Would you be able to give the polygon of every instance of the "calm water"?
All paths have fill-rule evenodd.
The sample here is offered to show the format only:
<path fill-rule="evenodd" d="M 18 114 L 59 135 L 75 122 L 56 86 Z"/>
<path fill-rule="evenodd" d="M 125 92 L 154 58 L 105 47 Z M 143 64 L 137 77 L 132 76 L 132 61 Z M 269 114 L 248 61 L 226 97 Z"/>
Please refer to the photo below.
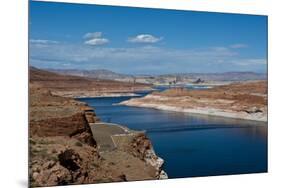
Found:
<path fill-rule="evenodd" d="M 113 105 L 132 97 L 110 97 L 108 98 L 85 98 L 80 100 L 85 102 L 94 107 L 97 114 L 103 121 L 122 124 L 132 129 L 139 130 L 146 130 L 149 137 L 157 154 L 165 160 L 164 169 L 170 178 L 175 178 L 201 176 L 218 175 L 246 173 L 267 172 L 267 124 L 250 121 L 245 121 L 223 118 L 194 115 L 184 113 L 163 111 L 151 109 Z"/>

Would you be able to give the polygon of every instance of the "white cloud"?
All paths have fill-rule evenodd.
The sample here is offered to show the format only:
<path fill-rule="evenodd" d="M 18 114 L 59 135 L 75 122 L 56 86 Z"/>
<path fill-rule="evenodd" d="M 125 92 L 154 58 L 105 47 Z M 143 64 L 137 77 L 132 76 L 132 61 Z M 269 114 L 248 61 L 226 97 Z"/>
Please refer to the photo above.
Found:
<path fill-rule="evenodd" d="M 87 45 L 76 45 L 64 43 L 61 43 L 57 45 L 45 45 L 41 47 L 35 44 L 30 44 L 30 56 L 32 65 L 40 67 L 49 67 L 56 68 L 62 66 L 67 63 L 69 68 L 92 69 L 107 69 L 119 72 L 139 73 L 142 74 L 157 72 L 157 73 L 174 72 L 210 72 L 245 71 L 255 71 L 266 70 L 266 59 L 260 59 L 252 57 L 246 58 L 241 58 L 238 52 L 233 51 L 229 48 L 218 47 L 214 47 L 194 49 L 174 49 L 151 46 L 131 47 L 123 48 L 101 47 L 92 48 Z M 91 41 L 92 45 L 104 43 L 103 39 L 99 38 Z"/>
<path fill-rule="evenodd" d="M 162 37 L 156 37 L 150 34 L 142 34 L 138 35 L 134 37 L 129 38 L 128 41 L 128 42 L 139 43 L 156 43 L 162 40 Z"/>
<path fill-rule="evenodd" d="M 109 41 L 108 39 L 104 38 L 95 38 L 85 41 L 85 44 L 96 46 L 99 45 L 107 44 Z"/>
<path fill-rule="evenodd" d="M 36 44 L 57 44 L 60 42 L 51 40 L 35 39 L 30 39 L 29 42 Z"/>
<path fill-rule="evenodd" d="M 236 49 L 241 48 L 246 48 L 249 46 L 245 44 L 240 43 L 242 44 L 234 44 L 230 45 L 230 48 Z"/>
<path fill-rule="evenodd" d="M 244 59 L 240 60 L 234 60 L 233 63 L 237 64 L 235 65 L 246 66 L 250 66 L 261 65 L 265 65 L 267 64 L 267 60 L 265 59 Z"/>
<path fill-rule="evenodd" d="M 109 40 L 107 38 L 103 38 L 102 36 L 102 32 L 95 32 L 91 33 L 86 33 L 83 38 L 88 39 L 83 43 L 85 44 L 94 46 L 103 45 L 109 43 Z"/>
<path fill-rule="evenodd" d="M 102 32 L 89 32 L 91 33 L 87 33 L 82 37 L 85 38 L 87 39 L 88 38 L 98 38 L 102 37 Z"/>

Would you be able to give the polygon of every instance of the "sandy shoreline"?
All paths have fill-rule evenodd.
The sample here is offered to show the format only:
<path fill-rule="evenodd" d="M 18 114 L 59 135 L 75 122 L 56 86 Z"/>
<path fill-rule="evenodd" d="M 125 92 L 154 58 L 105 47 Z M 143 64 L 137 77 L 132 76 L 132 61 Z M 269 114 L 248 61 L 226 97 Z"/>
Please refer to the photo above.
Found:
<path fill-rule="evenodd" d="M 174 88 L 152 93 L 140 98 L 135 98 L 119 103 L 128 106 L 142 107 L 178 112 L 207 115 L 208 116 L 218 116 L 228 118 L 240 119 L 258 121 L 263 122 L 267 122 L 267 81 L 257 81 L 255 82 L 249 82 L 233 83 L 228 85 L 218 86 L 209 89 L 201 90 L 192 90 L 184 88 Z"/>
<path fill-rule="evenodd" d="M 96 98 L 111 97 L 131 97 L 140 96 L 139 94 L 131 93 L 110 93 L 106 94 L 102 94 L 98 95 L 100 94 L 94 95 L 81 95 L 75 96 L 72 98 Z"/>
<path fill-rule="evenodd" d="M 131 92 L 107 92 L 109 93 L 103 92 L 101 93 L 97 92 L 72 92 L 74 91 L 69 92 L 53 91 L 52 94 L 55 95 L 64 97 L 75 98 L 94 98 L 111 97 L 127 97 L 125 96 L 131 97 L 140 96 L 139 94 Z"/>
<path fill-rule="evenodd" d="M 186 113 L 197 114 L 223 117 L 227 118 L 231 118 L 245 120 L 250 120 L 254 121 L 267 122 L 267 116 L 261 113 L 251 114 L 249 114 L 245 112 L 240 112 L 228 111 L 212 108 L 193 108 L 195 109 L 188 108 L 178 107 L 166 105 L 162 105 L 150 103 L 141 103 L 136 101 L 131 100 L 125 101 L 124 101 L 118 104 L 121 105 L 131 106 L 138 107 L 151 108 L 159 110 L 164 110 L 169 111 Z"/>

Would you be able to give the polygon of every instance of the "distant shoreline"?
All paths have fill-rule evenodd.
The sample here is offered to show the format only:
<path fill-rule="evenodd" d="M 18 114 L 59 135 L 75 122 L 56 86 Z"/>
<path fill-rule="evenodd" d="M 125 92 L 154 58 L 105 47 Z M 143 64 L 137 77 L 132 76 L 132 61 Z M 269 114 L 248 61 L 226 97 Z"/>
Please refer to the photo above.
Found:
<path fill-rule="evenodd" d="M 71 96 L 74 98 L 97 98 L 112 97 L 130 97 L 141 96 L 140 94 L 132 93 L 107 93 L 109 94 L 104 93 L 103 94 L 97 95 L 85 95 Z"/>
<path fill-rule="evenodd" d="M 152 104 L 139 103 L 135 103 L 129 100 L 128 101 L 124 101 L 118 104 L 121 105 L 137 107 L 150 108 L 158 110 L 162 110 L 176 112 L 205 115 L 210 116 L 214 116 L 228 118 L 236 119 L 247 120 L 263 122 L 267 123 L 267 116 L 250 115 L 245 112 L 229 112 L 218 109 L 214 109 L 200 108 L 195 109 L 176 107 L 166 105 Z"/>
<path fill-rule="evenodd" d="M 52 94 L 55 95 L 64 97 L 75 98 L 94 98 L 111 97 L 127 97 L 125 96 L 132 97 L 141 96 L 141 92 L 146 92 L 155 91 L 155 89 L 142 89 L 144 90 L 139 89 L 141 90 L 129 91 L 99 91 L 101 92 L 93 91 L 52 91 Z"/>

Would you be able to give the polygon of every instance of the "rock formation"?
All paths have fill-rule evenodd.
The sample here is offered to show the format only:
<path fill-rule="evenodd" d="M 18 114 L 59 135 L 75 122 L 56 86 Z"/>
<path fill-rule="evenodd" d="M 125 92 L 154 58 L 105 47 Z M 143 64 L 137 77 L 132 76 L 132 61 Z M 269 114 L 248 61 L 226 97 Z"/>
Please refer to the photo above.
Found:
<path fill-rule="evenodd" d="M 29 101 L 29 130 L 30 172 L 30 186 L 52 186 L 59 185 L 82 184 L 108 182 L 125 181 L 152 179 L 160 179 L 161 165 L 155 165 L 159 159 L 152 151 L 152 147 L 150 141 L 143 135 L 129 139 L 127 146 L 119 150 L 114 150 L 102 155 L 97 148 L 97 143 L 93 136 L 90 125 L 97 123 L 99 119 L 92 108 L 83 103 L 76 100 L 55 95 L 45 88 L 38 87 L 38 85 L 30 84 Z"/>
<path fill-rule="evenodd" d="M 155 92 L 144 97 L 140 98 L 134 98 L 127 101 L 124 101 L 120 104 L 126 105 L 153 108 L 163 110 L 192 113 L 226 117 L 267 122 L 267 81 L 252 81 L 250 82 L 243 82 L 228 84 L 230 85 L 218 86 L 210 89 L 200 90 L 196 90 L 181 88 L 168 89 L 162 92 Z"/>

